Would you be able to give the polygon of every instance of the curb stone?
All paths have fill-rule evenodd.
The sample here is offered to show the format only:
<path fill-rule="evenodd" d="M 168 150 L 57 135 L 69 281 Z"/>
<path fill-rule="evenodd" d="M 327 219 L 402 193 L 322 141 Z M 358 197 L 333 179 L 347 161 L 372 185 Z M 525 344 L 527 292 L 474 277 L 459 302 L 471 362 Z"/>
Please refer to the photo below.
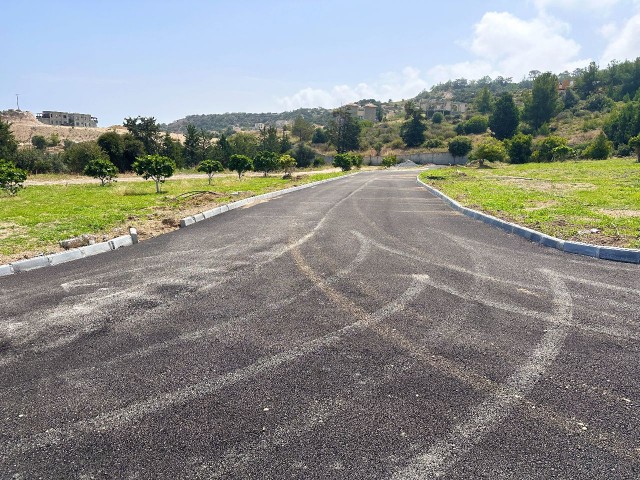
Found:
<path fill-rule="evenodd" d="M 44 267 L 52 266 L 119 249 L 119 248 L 133 245 L 138 243 L 138 237 L 137 230 L 132 227 L 129 231 L 129 235 L 120 236 L 110 240 L 53 254 L 18 261 L 8 264 L 0 265 L 0 277 L 8 276 L 16 273 L 20 273 Z M 242 206 L 250 204 L 263 199 L 273 198 L 306 188 L 314 187 L 320 184 L 352 176 L 359 172 L 323 180 L 247 198 L 187 217 L 180 220 L 180 229 L 185 227 Z"/>
<path fill-rule="evenodd" d="M 417 177 L 417 183 L 423 186 L 431 193 L 440 198 L 456 210 L 471 218 L 479 220 L 489 225 L 519 236 L 546 247 L 554 248 L 562 252 L 576 254 L 606 260 L 629 263 L 640 264 L 640 250 L 596 245 L 563 240 L 523 226 L 505 221 L 479 211 L 463 207 L 457 202 L 436 189 L 426 184 Z"/>
<path fill-rule="evenodd" d="M 251 197 L 217 207 L 213 209 L 190 216 L 180 219 L 180 228 L 185 228 L 194 224 L 221 214 L 262 200 L 274 198 L 290 193 L 304 189 L 314 187 L 321 184 L 349 177 L 357 174 L 359 172 L 355 172 L 350 174 L 340 176 L 314 182 L 271 192 Z"/>

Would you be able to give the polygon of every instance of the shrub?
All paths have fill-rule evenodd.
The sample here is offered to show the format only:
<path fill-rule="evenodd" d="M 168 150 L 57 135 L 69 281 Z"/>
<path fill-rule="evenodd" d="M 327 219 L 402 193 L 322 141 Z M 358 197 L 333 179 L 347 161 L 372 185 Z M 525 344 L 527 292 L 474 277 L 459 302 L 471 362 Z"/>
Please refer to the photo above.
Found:
<path fill-rule="evenodd" d="M 47 146 L 47 140 L 44 136 L 40 135 L 35 135 L 31 138 L 31 142 L 34 147 L 39 150 L 45 150 Z"/>
<path fill-rule="evenodd" d="M 501 162 L 505 160 L 507 156 L 506 150 L 502 142 L 494 138 L 487 138 L 474 148 L 470 158 L 479 161 L 480 166 L 484 166 L 484 161 L 493 162 Z"/>
<path fill-rule="evenodd" d="M 459 157 L 463 157 L 467 155 L 471 151 L 472 147 L 471 141 L 468 137 L 460 136 L 456 136 L 449 141 L 448 146 L 448 150 L 454 158 Z"/>
<path fill-rule="evenodd" d="M 383 158 L 381 164 L 384 168 L 389 168 L 396 165 L 398 160 L 396 156 L 395 155 L 391 155 Z"/>
<path fill-rule="evenodd" d="M 549 162 L 554 160 L 553 150 L 558 147 L 563 145 L 567 146 L 567 139 L 559 136 L 550 136 L 536 143 L 532 157 L 533 160 L 537 162 Z"/>
<path fill-rule="evenodd" d="M 101 186 L 105 186 L 106 184 L 111 183 L 116 176 L 118 171 L 117 168 L 110 160 L 102 158 L 98 158 L 90 161 L 84 168 L 83 173 L 88 176 L 99 179 L 101 182 Z"/>
<path fill-rule="evenodd" d="M 599 159 L 607 159 L 611 155 L 612 147 L 612 142 L 610 142 L 604 132 L 601 131 L 597 137 L 593 141 L 586 149 L 583 154 L 586 158 Z"/>
<path fill-rule="evenodd" d="M 20 188 L 23 188 L 23 183 L 27 177 L 27 173 L 23 170 L 15 166 L 16 165 L 11 162 L 0 158 L 0 189 L 5 191 L 14 196 Z"/>
<path fill-rule="evenodd" d="M 313 163 L 313 167 L 320 167 L 325 165 L 326 164 L 324 158 L 319 156 L 316 156 L 314 159 Z"/>
<path fill-rule="evenodd" d="M 531 160 L 532 152 L 532 136 L 519 133 L 510 139 L 505 141 L 505 144 L 509 158 L 511 163 L 518 164 L 526 163 Z"/>
<path fill-rule="evenodd" d="M 485 116 L 480 115 L 472 117 L 468 120 L 462 123 L 465 134 L 481 134 L 486 132 L 489 126 L 488 122 L 488 118 Z"/>
<path fill-rule="evenodd" d="M 439 112 L 435 112 L 432 117 L 431 119 L 432 123 L 437 124 L 443 123 L 444 117 L 443 113 Z"/>

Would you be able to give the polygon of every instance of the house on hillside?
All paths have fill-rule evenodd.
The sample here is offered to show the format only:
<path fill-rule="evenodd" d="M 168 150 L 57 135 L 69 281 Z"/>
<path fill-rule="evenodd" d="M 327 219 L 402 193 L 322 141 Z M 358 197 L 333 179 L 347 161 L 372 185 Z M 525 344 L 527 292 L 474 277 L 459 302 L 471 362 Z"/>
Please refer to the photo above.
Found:
<path fill-rule="evenodd" d="M 377 107 L 375 104 L 369 103 L 363 106 L 354 103 L 343 106 L 349 112 L 352 117 L 358 118 L 364 120 L 368 120 L 373 122 L 377 121 L 377 115 L 376 117 Z"/>
<path fill-rule="evenodd" d="M 98 119 L 88 114 L 53 111 L 44 111 L 36 115 L 37 120 L 44 124 L 60 126 L 83 127 L 96 128 L 98 123 Z"/>

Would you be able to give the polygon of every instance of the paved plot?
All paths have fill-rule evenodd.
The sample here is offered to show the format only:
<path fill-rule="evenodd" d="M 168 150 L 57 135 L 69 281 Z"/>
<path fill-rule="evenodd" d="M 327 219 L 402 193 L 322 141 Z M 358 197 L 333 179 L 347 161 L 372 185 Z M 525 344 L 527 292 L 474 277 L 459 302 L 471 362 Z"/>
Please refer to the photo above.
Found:
<path fill-rule="evenodd" d="M 567 478 L 636 479 L 640 477 L 640 332 L 639 323 L 640 267 L 579 257 L 540 247 L 459 215 L 415 184 L 415 171 L 366 173 L 238 210 L 129 248 L 68 264 L 0 279 L 0 478 L 343 478 L 347 479 L 478 478 Z"/>

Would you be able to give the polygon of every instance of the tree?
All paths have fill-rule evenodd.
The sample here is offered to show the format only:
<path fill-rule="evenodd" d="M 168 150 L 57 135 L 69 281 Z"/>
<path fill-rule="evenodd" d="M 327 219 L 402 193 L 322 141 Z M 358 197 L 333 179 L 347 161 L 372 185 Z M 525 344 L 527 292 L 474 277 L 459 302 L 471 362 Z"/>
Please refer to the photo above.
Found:
<path fill-rule="evenodd" d="M 259 149 L 259 147 L 255 135 L 243 132 L 238 132 L 229 139 L 231 155 L 229 155 L 229 161 L 233 154 L 244 155 L 250 158 L 254 158 Z"/>
<path fill-rule="evenodd" d="M 314 150 L 308 146 L 301 142 L 296 147 L 293 151 L 292 155 L 295 159 L 298 167 L 305 168 L 311 165 L 315 158 L 316 154 Z"/>
<path fill-rule="evenodd" d="M 462 136 L 456 136 L 449 141 L 448 146 L 448 152 L 452 155 L 454 159 L 458 157 L 463 157 L 467 155 L 472 149 L 472 145 L 471 141 L 468 137 Z"/>
<path fill-rule="evenodd" d="M 108 159 L 107 155 L 94 140 L 72 144 L 64 151 L 64 161 L 68 166 L 70 171 L 77 173 L 82 173 L 89 162 L 99 159 Z"/>
<path fill-rule="evenodd" d="M 282 136 L 280 140 L 280 148 L 279 153 L 284 154 L 290 150 L 292 146 L 292 144 L 286 132 L 287 131 L 283 129 Z"/>
<path fill-rule="evenodd" d="M 60 143 L 60 138 L 57 132 L 52 132 L 47 143 L 48 146 L 53 147 L 58 146 Z"/>
<path fill-rule="evenodd" d="M 505 141 L 505 144 L 509 158 L 511 163 L 516 164 L 528 163 L 531 159 L 532 151 L 532 136 L 520 133 Z"/>
<path fill-rule="evenodd" d="M 440 124 L 443 122 L 444 118 L 444 116 L 442 112 L 436 112 L 432 115 L 431 122 L 435 124 Z"/>
<path fill-rule="evenodd" d="M 621 144 L 627 144 L 630 138 L 640 134 L 640 102 L 631 101 L 627 103 L 620 108 L 613 111 L 604 122 L 603 129 L 609 139 L 613 142 L 616 147 Z"/>
<path fill-rule="evenodd" d="M 250 171 L 253 167 L 252 159 L 245 155 L 234 154 L 231 157 L 228 165 L 230 169 L 237 172 L 240 180 L 242 175 L 245 171 Z"/>
<path fill-rule="evenodd" d="M 583 72 L 581 76 L 576 79 L 575 85 L 576 89 L 582 98 L 585 99 L 597 90 L 599 83 L 599 67 L 595 62 L 591 62 L 587 68 Z"/>
<path fill-rule="evenodd" d="M 574 155 L 574 150 L 567 145 L 560 145 L 560 146 L 553 148 L 552 152 L 554 161 L 558 160 L 563 161 L 570 157 L 570 156 Z"/>
<path fill-rule="evenodd" d="M 291 156 L 286 154 L 279 156 L 279 160 L 280 168 L 285 171 L 286 174 L 291 175 L 291 174 L 296 166 L 296 159 Z"/>
<path fill-rule="evenodd" d="M 260 135 L 259 150 L 261 151 L 280 152 L 280 141 L 277 134 L 277 130 L 275 126 L 267 126 L 260 130 Z"/>
<path fill-rule="evenodd" d="M 601 131 L 598 135 L 593 141 L 587 148 L 584 152 L 584 156 L 588 158 L 597 159 L 601 160 L 609 158 L 611 154 L 612 148 L 612 142 L 609 141 L 605 133 Z"/>
<path fill-rule="evenodd" d="M 121 173 L 123 173 L 127 170 L 124 167 L 124 159 L 125 141 L 123 136 L 113 131 L 110 131 L 103 134 L 98 137 L 97 142 L 100 147 L 108 156 L 111 163 L 117 166 Z"/>
<path fill-rule="evenodd" d="M 489 127 L 496 137 L 500 140 L 510 138 L 517 132 L 519 121 L 519 114 L 518 109 L 510 93 L 504 93 L 498 97 L 495 103 L 494 110 L 489 120 Z"/>
<path fill-rule="evenodd" d="M 525 107 L 525 117 L 535 129 L 538 129 L 544 124 L 550 121 L 558 110 L 558 81 L 557 76 L 547 71 L 534 79 L 532 93 L 524 97 Z"/>
<path fill-rule="evenodd" d="M 279 157 L 277 153 L 268 151 L 260 151 L 253 160 L 253 167 L 255 171 L 262 171 L 265 177 L 267 176 L 268 172 L 273 171 L 278 169 L 280 165 L 279 161 Z"/>
<path fill-rule="evenodd" d="M 426 126 L 421 109 L 417 107 L 411 102 L 407 102 L 405 105 L 406 119 L 400 130 L 400 135 L 406 146 L 410 148 L 419 146 L 424 142 Z"/>
<path fill-rule="evenodd" d="M 10 123 L 7 123 L 0 120 L 0 159 L 12 160 L 17 152 L 18 146 L 17 142 L 13 134 L 10 129 Z"/>
<path fill-rule="evenodd" d="M 184 166 L 183 147 L 179 140 L 174 140 L 168 132 L 166 132 L 162 142 L 161 151 L 161 155 L 171 158 L 175 162 L 177 167 L 180 168 Z"/>
<path fill-rule="evenodd" d="M 565 92 L 563 102 L 565 110 L 566 109 L 570 109 L 577 105 L 579 100 L 578 96 L 572 88 L 569 88 L 565 90 Z"/>
<path fill-rule="evenodd" d="M 143 117 L 139 116 L 135 118 L 128 117 L 124 120 L 123 124 L 132 135 L 143 143 L 147 154 L 157 154 L 160 146 L 160 127 L 157 123 L 154 117 Z"/>
<path fill-rule="evenodd" d="M 47 141 L 45 137 L 41 135 L 35 135 L 31 138 L 31 142 L 34 147 L 39 150 L 45 150 L 47 146 Z"/>
<path fill-rule="evenodd" d="M 17 167 L 11 162 L 0 158 L 0 189 L 5 191 L 14 196 L 20 188 L 23 188 L 23 183 L 27 177 L 27 173 L 23 170 Z"/>
<path fill-rule="evenodd" d="M 107 184 L 112 182 L 117 175 L 117 167 L 109 160 L 105 158 L 97 158 L 90 161 L 84 168 L 83 173 L 88 176 L 99 179 L 101 182 L 101 186 L 105 186 Z"/>
<path fill-rule="evenodd" d="M 634 149 L 636 153 L 637 157 L 637 162 L 640 163 L 640 135 L 638 135 L 631 138 L 630 139 L 628 144 L 630 148 Z"/>
<path fill-rule="evenodd" d="M 486 132 L 489 127 L 489 122 L 487 117 L 483 115 L 477 115 L 472 117 L 466 121 L 462 124 L 465 134 L 482 134 Z"/>
<path fill-rule="evenodd" d="M 493 107 L 493 98 L 487 86 L 485 85 L 478 95 L 475 100 L 475 105 L 478 112 L 482 114 L 488 114 L 492 111 Z"/>
<path fill-rule="evenodd" d="M 216 154 L 220 159 L 221 162 L 225 167 L 228 163 L 230 158 L 233 153 L 233 148 L 224 133 L 222 133 L 219 138 L 215 148 Z"/>
<path fill-rule="evenodd" d="M 211 181 L 214 174 L 217 173 L 222 172 L 224 169 L 223 165 L 218 161 L 210 159 L 205 159 L 197 166 L 197 171 L 207 173 L 208 177 L 208 184 L 211 185 Z"/>
<path fill-rule="evenodd" d="M 305 142 L 310 141 L 314 133 L 314 128 L 313 124 L 309 122 L 301 116 L 298 116 L 294 121 L 292 128 L 292 134 L 298 137 L 300 141 Z"/>
<path fill-rule="evenodd" d="M 194 124 L 187 124 L 183 150 L 186 166 L 195 166 L 200 160 L 200 133 Z"/>
<path fill-rule="evenodd" d="M 482 167 L 485 161 L 492 162 L 501 162 L 505 160 L 508 155 L 502 142 L 494 138 L 487 138 L 474 148 L 470 158 L 479 161 L 479 166 Z"/>
<path fill-rule="evenodd" d="M 328 140 L 327 135 L 324 129 L 320 128 L 316 128 L 313 134 L 311 141 L 313 144 L 317 144 L 326 143 Z"/>
<path fill-rule="evenodd" d="M 124 149 L 122 159 L 122 164 L 116 164 L 121 172 L 124 172 L 132 170 L 132 166 L 138 157 L 145 155 L 146 151 L 143 143 L 128 133 L 123 135 Z"/>
<path fill-rule="evenodd" d="M 330 141 L 335 147 L 338 153 L 345 153 L 349 151 L 357 150 L 360 148 L 359 139 L 361 128 L 359 121 L 352 116 L 348 109 L 342 107 L 333 111 L 333 119 L 329 123 L 327 130 L 328 137 Z"/>
<path fill-rule="evenodd" d="M 351 157 L 349 153 L 339 153 L 334 156 L 333 165 L 335 167 L 341 168 L 343 172 L 344 171 L 348 171 L 353 167 Z"/>
<path fill-rule="evenodd" d="M 532 157 L 533 160 L 542 162 L 554 160 L 554 149 L 561 146 L 567 145 L 567 139 L 563 137 L 557 136 L 550 136 L 545 138 L 536 144 Z"/>
<path fill-rule="evenodd" d="M 156 188 L 156 193 L 160 193 L 160 184 L 165 182 L 167 178 L 173 176 L 176 168 L 174 161 L 167 157 L 161 156 L 157 154 L 147 155 L 138 158 L 132 165 L 133 170 L 136 174 L 141 176 L 145 179 L 151 179 L 155 182 Z"/>

